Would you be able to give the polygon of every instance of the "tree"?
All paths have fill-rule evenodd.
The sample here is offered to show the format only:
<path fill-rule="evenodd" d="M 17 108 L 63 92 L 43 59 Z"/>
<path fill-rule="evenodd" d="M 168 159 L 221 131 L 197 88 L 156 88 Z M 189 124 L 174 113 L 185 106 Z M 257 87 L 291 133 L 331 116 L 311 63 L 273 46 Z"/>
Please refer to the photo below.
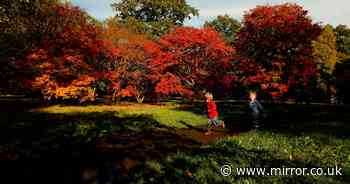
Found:
<path fill-rule="evenodd" d="M 145 52 L 144 46 L 150 42 L 152 42 L 146 35 L 142 34 L 138 34 L 128 29 L 120 27 L 116 24 L 114 19 L 111 19 L 106 22 L 106 28 L 103 35 L 105 40 L 109 42 L 109 44 L 112 48 L 117 50 L 118 54 L 117 57 L 109 61 L 110 65 L 108 69 L 105 74 L 105 78 L 109 81 L 108 84 L 110 90 L 112 90 L 113 96 L 114 98 L 118 98 L 133 97 L 141 104 L 145 98 L 149 94 L 150 88 L 150 83 L 148 77 L 148 68 L 146 63 Z"/>
<path fill-rule="evenodd" d="M 313 55 L 315 60 L 321 69 L 330 74 L 333 72 L 335 65 L 337 61 L 337 53 L 336 42 L 336 38 L 335 34 L 331 25 L 326 25 L 319 36 L 316 40 L 312 42 L 313 50 Z"/>
<path fill-rule="evenodd" d="M 349 97 L 350 92 L 350 88 L 349 84 L 350 80 L 350 58 L 347 58 L 347 59 L 340 63 L 337 63 L 334 72 L 333 76 L 334 75 L 336 79 L 336 83 L 335 83 L 337 90 L 337 98 L 342 102 L 348 104 L 350 103 L 350 95 Z"/>
<path fill-rule="evenodd" d="M 48 19 L 48 17 L 52 17 L 52 7 L 57 6 L 61 2 L 58 0 L 4 0 L 0 2 L 0 61 L 1 65 L 0 74 L 0 85 L 3 91 L 10 93 L 17 93 L 23 91 L 24 87 L 17 81 L 21 81 L 21 78 L 26 76 L 30 71 L 26 70 L 22 71 L 17 70 L 14 61 L 23 60 L 30 49 L 43 43 L 45 37 L 49 37 L 55 33 L 55 30 L 49 29 L 52 19 Z"/>
<path fill-rule="evenodd" d="M 338 55 L 340 59 L 340 61 L 345 60 L 350 57 L 350 29 L 345 25 L 338 25 L 335 29 L 336 38 Z"/>
<path fill-rule="evenodd" d="M 44 39 L 43 44 L 37 46 L 31 49 L 24 61 L 18 60 L 16 65 L 18 70 L 23 71 L 28 70 L 32 71 L 30 78 L 24 80 L 34 91 L 38 91 L 48 100 L 56 99 L 63 100 L 93 101 L 97 95 L 93 86 L 96 80 L 95 73 L 103 72 L 108 65 L 105 61 L 109 57 L 114 57 L 117 53 L 110 49 L 100 37 L 102 31 L 101 27 L 94 24 L 86 13 L 78 8 L 68 4 L 63 4 L 52 7 L 52 17 L 46 17 L 50 20 L 55 20 L 47 26 L 53 30 L 58 30 L 52 35 Z"/>
<path fill-rule="evenodd" d="M 198 11 L 194 8 L 187 4 L 185 0 L 137 0 L 139 1 L 131 0 L 122 0 L 119 2 L 111 4 L 113 8 L 116 12 L 116 16 L 119 20 L 121 24 L 135 29 L 138 31 L 145 31 L 150 34 L 154 36 L 159 36 L 167 32 L 172 28 L 176 26 L 180 26 L 183 24 L 184 20 L 192 17 L 198 15 Z"/>
<path fill-rule="evenodd" d="M 330 25 L 326 25 L 322 30 L 321 34 L 319 35 L 317 39 L 312 42 L 313 50 L 313 54 L 314 60 L 317 66 L 318 72 L 318 74 L 315 80 L 317 81 L 317 86 L 319 89 L 319 96 L 323 96 L 327 94 L 328 91 L 329 93 L 331 88 L 330 88 L 332 81 L 333 76 L 332 76 L 338 59 L 337 56 L 336 37 L 334 32 L 333 31 L 333 27 Z"/>
<path fill-rule="evenodd" d="M 252 85 L 254 84 L 267 89 L 266 86 L 282 86 L 292 87 L 301 86 L 306 87 L 315 74 L 315 66 L 312 60 L 312 47 L 311 42 L 319 35 L 320 29 L 317 24 L 313 24 L 306 11 L 299 5 L 286 3 L 288 4 L 269 6 L 258 6 L 245 14 L 243 22 L 244 26 L 238 34 L 238 40 L 236 45 L 238 53 L 248 62 L 256 62 L 256 64 L 252 64 L 258 71 L 246 74 L 244 80 Z M 274 94 L 274 96 L 278 96 L 285 94 L 286 90 L 279 90 L 280 94 Z M 265 76 L 267 80 L 261 80 L 260 76 Z"/>
<path fill-rule="evenodd" d="M 58 32 L 62 31 L 60 25 L 56 25 L 56 23 L 60 23 L 63 19 L 57 16 L 59 12 L 54 10 L 63 5 L 62 0 L 5 0 L 0 2 L 0 9 L 2 10 L 0 16 L 0 21 L 1 25 L 0 29 L 1 33 L 0 37 L 2 42 L 2 44 L 11 43 L 10 47 L 16 46 L 16 48 L 24 49 L 34 47 L 41 44 L 46 40 L 50 39 L 50 37 L 55 36 Z M 93 19 L 89 16 L 86 16 L 90 19 Z M 72 20 L 66 20 L 67 22 Z"/>
<path fill-rule="evenodd" d="M 225 41 L 231 45 L 234 45 L 236 41 L 237 37 L 236 38 L 236 33 L 240 30 L 242 26 L 240 22 L 233 18 L 228 15 L 218 15 L 217 18 L 204 24 L 204 27 L 211 27 L 221 34 L 224 37 Z"/>
<path fill-rule="evenodd" d="M 159 45 L 152 44 L 147 46 L 148 53 L 151 57 L 148 65 L 151 71 L 150 76 L 155 86 L 155 92 L 163 95 L 178 94 L 188 96 L 207 88 L 212 88 L 214 84 L 221 82 L 223 77 L 226 76 L 231 69 L 231 61 L 234 49 L 226 44 L 224 40 L 220 36 L 218 32 L 210 28 L 199 29 L 186 27 L 181 27 L 161 37 L 159 41 Z"/>

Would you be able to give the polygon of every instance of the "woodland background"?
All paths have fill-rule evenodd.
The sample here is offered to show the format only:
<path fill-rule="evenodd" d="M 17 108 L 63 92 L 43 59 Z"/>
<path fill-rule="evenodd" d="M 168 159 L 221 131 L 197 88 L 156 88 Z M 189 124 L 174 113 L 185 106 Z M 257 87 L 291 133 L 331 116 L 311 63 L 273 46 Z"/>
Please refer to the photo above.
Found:
<path fill-rule="evenodd" d="M 0 4 L 0 83 L 0 90 L 3 95 L 23 95 L 33 97 L 40 97 L 43 101 L 55 103 L 73 103 L 94 102 L 98 98 L 108 99 L 115 102 L 120 100 L 135 101 L 141 103 L 145 100 L 156 101 L 177 97 L 181 97 L 191 100 L 203 98 L 202 91 L 212 91 L 217 98 L 242 98 L 250 90 L 259 91 L 262 99 L 273 101 L 285 101 L 290 100 L 328 102 L 331 95 L 336 93 L 341 102 L 349 102 L 349 87 L 345 84 L 349 81 L 350 29 L 344 25 L 334 26 L 316 23 L 311 19 L 307 10 L 296 4 L 288 4 L 259 6 L 246 12 L 241 22 L 227 15 L 220 15 L 212 21 L 206 23 L 202 28 L 184 27 L 182 22 L 199 14 L 197 9 L 187 4 L 185 0 L 150 1 L 146 0 L 136 1 L 124 0 L 116 2 L 111 5 L 115 11 L 115 16 L 102 21 L 97 20 L 80 8 L 59 0 L 3 0 Z"/>

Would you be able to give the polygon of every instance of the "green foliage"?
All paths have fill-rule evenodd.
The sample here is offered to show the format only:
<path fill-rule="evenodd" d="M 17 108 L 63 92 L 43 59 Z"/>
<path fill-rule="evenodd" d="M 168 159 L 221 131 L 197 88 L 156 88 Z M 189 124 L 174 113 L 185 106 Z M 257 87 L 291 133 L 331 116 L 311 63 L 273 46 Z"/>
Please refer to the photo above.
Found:
<path fill-rule="evenodd" d="M 337 61 L 337 55 L 336 40 L 336 36 L 331 25 L 328 25 L 323 28 L 323 30 L 317 39 L 312 43 L 313 49 L 313 55 L 316 62 L 319 65 L 320 69 L 330 74 L 332 73 L 335 67 L 335 65 Z"/>
<path fill-rule="evenodd" d="M 233 18 L 228 15 L 218 15 L 217 18 L 204 24 L 204 27 L 210 27 L 214 28 L 217 32 L 221 33 L 226 42 L 230 44 L 230 45 L 234 45 L 237 39 L 236 34 L 241 28 L 242 27 L 241 23 L 237 20 Z"/>
<path fill-rule="evenodd" d="M 337 43 L 337 51 L 339 52 L 339 56 L 340 60 L 346 59 L 346 58 L 350 57 L 350 29 L 345 25 L 339 25 L 335 28 L 334 32 L 335 31 Z"/>
<path fill-rule="evenodd" d="M 339 96 L 344 99 L 342 99 L 344 103 L 349 103 L 350 101 L 349 95 L 347 94 L 350 94 L 350 88 L 349 84 L 350 80 L 350 57 L 347 58 L 342 60 L 341 62 L 337 63 L 336 68 L 333 75 L 336 77 L 336 83 L 337 87 L 339 90 Z"/>
<path fill-rule="evenodd" d="M 150 34 L 154 36 L 159 36 L 167 32 L 175 26 L 181 26 L 185 19 L 198 15 L 198 12 L 199 11 L 187 4 L 185 0 L 123 0 L 112 4 L 113 9 L 116 11 L 116 16 L 119 20 L 121 24 L 141 32 L 145 31 Z"/>

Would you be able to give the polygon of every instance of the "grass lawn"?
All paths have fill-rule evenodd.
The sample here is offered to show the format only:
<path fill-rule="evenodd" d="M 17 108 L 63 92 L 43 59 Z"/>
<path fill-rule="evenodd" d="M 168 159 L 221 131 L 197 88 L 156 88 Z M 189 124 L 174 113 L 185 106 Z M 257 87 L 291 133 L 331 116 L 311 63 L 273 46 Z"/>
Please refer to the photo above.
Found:
<path fill-rule="evenodd" d="M 249 183 L 311 183 L 309 184 L 320 183 L 324 184 L 333 183 L 349 183 L 350 168 L 349 151 L 349 140 L 341 140 L 334 138 L 330 138 L 330 143 L 324 143 L 321 137 L 311 137 L 307 136 L 293 137 L 272 133 L 251 131 L 234 137 L 224 139 L 214 144 L 209 145 L 187 152 L 181 152 L 168 156 L 160 161 L 148 161 L 133 169 L 129 174 L 126 181 L 133 183 L 210 183 L 240 183 L 244 184 Z M 235 168 L 280 168 L 284 167 L 293 168 L 320 168 L 333 167 L 337 166 L 343 168 L 343 176 L 281 176 L 277 177 L 265 176 L 239 176 L 235 175 Z M 225 177 L 220 174 L 220 167 L 224 165 L 230 165 L 232 169 L 232 175 Z"/>
<path fill-rule="evenodd" d="M 251 130 L 245 104 L 218 104 L 220 114 L 227 124 L 227 130 L 219 129 L 211 136 L 207 137 L 203 135 L 207 121 L 201 103 L 192 106 L 174 105 L 140 105 L 136 104 L 126 105 L 57 106 L 41 107 L 25 102 L 4 101 L 0 107 L 0 160 L 18 160 L 11 162 L 16 167 L 11 167 L 7 164 L 2 164 L 3 174 L 13 179 L 20 178 L 28 181 L 34 178 L 36 182 L 51 183 L 92 183 L 96 181 L 100 183 L 248 183 L 350 183 L 350 126 L 349 107 L 341 107 L 289 105 L 266 106 L 269 112 L 260 131 Z M 281 176 L 277 177 L 247 176 L 238 176 L 233 171 L 232 175 L 225 177 L 220 174 L 220 167 L 228 163 L 232 168 L 245 167 L 279 168 L 284 167 L 302 168 L 341 167 L 343 176 Z M 44 180 L 43 175 L 54 179 Z"/>
<path fill-rule="evenodd" d="M 104 105 L 100 106 L 53 106 L 45 108 L 34 110 L 37 112 L 42 112 L 54 114 L 58 114 L 73 115 L 84 113 L 98 113 L 111 112 L 115 113 L 115 116 L 120 118 L 124 117 L 135 116 L 150 116 L 156 121 L 163 125 L 170 127 L 179 128 L 186 128 L 186 126 L 180 122 L 183 121 L 193 126 L 207 125 L 207 120 L 205 116 L 198 115 L 192 112 L 180 110 L 181 106 L 175 105 L 167 105 L 163 106 L 151 105 L 145 105 L 133 104 L 131 105 L 122 105 L 108 106 Z"/>

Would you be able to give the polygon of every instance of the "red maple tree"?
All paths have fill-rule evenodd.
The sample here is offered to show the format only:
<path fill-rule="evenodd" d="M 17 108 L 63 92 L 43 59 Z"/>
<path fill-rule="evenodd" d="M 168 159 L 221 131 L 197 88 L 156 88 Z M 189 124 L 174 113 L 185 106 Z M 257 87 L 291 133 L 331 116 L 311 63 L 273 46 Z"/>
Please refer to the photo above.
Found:
<path fill-rule="evenodd" d="M 145 98 L 145 96 L 149 94 L 150 88 L 150 84 L 148 74 L 148 67 L 146 62 L 145 53 L 145 44 L 153 43 L 146 35 L 137 33 L 125 28 L 122 28 L 115 24 L 114 25 L 113 19 L 107 22 L 107 27 L 105 30 L 103 35 L 105 40 L 107 41 L 113 50 L 117 51 L 115 56 L 107 62 L 112 66 L 107 69 L 105 74 L 105 78 L 110 81 L 109 89 L 113 94 L 113 98 L 119 98 L 132 97 L 136 99 L 141 104 Z"/>
<path fill-rule="evenodd" d="M 150 78 L 155 85 L 155 92 L 159 94 L 169 95 L 170 94 L 178 94 L 188 96 L 206 88 L 211 88 L 213 83 L 220 83 L 222 78 L 226 77 L 224 82 L 228 85 L 234 78 L 225 76 L 225 70 L 231 70 L 232 66 L 230 62 L 234 53 L 234 49 L 228 45 L 226 45 L 222 37 L 214 30 L 210 28 L 201 29 L 186 27 L 180 27 L 161 37 L 158 44 L 149 44 L 146 48 L 148 51 L 149 58 Z"/>
<path fill-rule="evenodd" d="M 98 72 L 104 64 L 101 59 L 101 55 L 112 52 L 106 48 L 103 40 L 98 37 L 101 33 L 101 28 L 93 23 L 87 14 L 78 8 L 68 4 L 54 6 L 52 10 L 58 18 L 49 26 L 53 26 L 55 30 L 59 30 L 54 35 L 50 35 L 44 42 L 44 44 L 33 49 L 27 56 L 27 60 L 25 66 L 30 68 L 33 72 L 33 77 L 30 81 L 33 90 L 40 90 L 46 99 L 77 99 L 81 101 L 94 100 L 96 95 L 95 90 L 91 87 L 95 80 L 94 73 Z"/>
<path fill-rule="evenodd" d="M 272 97 L 278 97 L 288 92 L 288 89 L 297 86 L 296 84 L 302 81 L 304 87 L 307 87 L 308 82 L 315 73 L 315 66 L 312 61 L 311 52 L 311 41 L 315 39 L 321 31 L 319 25 L 313 23 L 308 14 L 300 5 L 286 3 L 288 4 L 269 6 L 259 6 L 247 12 L 244 16 L 243 22 L 244 26 L 238 34 L 238 40 L 236 46 L 239 53 L 245 60 L 240 62 L 242 70 L 244 70 L 245 80 L 246 84 L 258 84 L 260 89 L 270 92 Z"/>

